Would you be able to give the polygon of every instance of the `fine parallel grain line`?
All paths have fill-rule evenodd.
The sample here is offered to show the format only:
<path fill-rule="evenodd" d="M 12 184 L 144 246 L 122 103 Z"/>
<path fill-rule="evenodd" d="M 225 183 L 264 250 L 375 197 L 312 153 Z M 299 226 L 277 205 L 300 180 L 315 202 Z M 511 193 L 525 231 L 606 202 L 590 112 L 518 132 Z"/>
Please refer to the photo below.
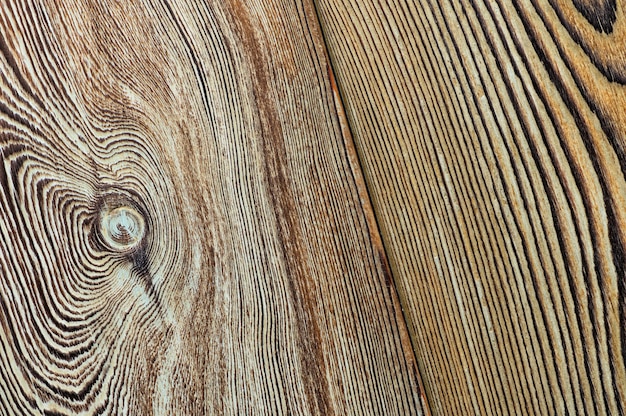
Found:
<path fill-rule="evenodd" d="M 436 414 L 624 414 L 626 371 L 625 226 L 623 205 L 626 201 L 624 105 L 624 65 L 622 47 L 625 29 L 621 4 L 613 1 L 581 2 L 522 0 L 513 2 L 396 0 L 387 3 L 315 0 L 348 118 L 407 319 L 431 410 Z"/>
<path fill-rule="evenodd" d="M 300 415 L 423 414 L 425 403 L 414 354 L 378 232 L 350 142 L 313 4 L 307 1 L 220 1 L 186 0 L 111 1 L 0 0 L 0 415 L 287 414 Z"/>

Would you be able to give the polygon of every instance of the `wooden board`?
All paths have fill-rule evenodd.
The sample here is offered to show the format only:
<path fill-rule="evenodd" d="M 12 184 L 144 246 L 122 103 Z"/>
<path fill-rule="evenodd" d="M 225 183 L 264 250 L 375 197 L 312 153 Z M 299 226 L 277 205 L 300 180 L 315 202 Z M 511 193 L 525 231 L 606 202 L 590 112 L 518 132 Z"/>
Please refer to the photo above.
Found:
<path fill-rule="evenodd" d="M 325 53 L 314 10 L 309 2 L 269 1 L 136 1 L 118 0 L 0 1 L 0 415 L 133 414 L 191 415 L 210 414 L 421 414 L 422 402 L 413 354 L 360 175 L 348 137 L 343 137 Z"/>
<path fill-rule="evenodd" d="M 429 402 L 433 415 L 624 414 L 626 401 L 626 179 L 626 64 L 624 58 L 626 18 L 622 1 L 500 0 L 315 0 L 319 16 L 383 238 L 405 310 Z"/>

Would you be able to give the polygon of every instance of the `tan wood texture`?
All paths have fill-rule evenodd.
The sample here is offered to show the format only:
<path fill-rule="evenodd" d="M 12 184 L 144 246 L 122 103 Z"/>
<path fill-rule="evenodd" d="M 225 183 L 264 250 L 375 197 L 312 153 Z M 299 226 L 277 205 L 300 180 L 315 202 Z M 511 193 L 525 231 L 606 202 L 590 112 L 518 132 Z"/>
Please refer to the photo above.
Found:
<path fill-rule="evenodd" d="M 315 0 L 318 13 L 383 238 L 404 307 L 432 413 L 440 415 L 591 415 L 624 414 L 626 403 L 626 277 L 625 273 L 626 215 L 626 18 L 623 1 L 501 0 Z"/>
<path fill-rule="evenodd" d="M 279 0 L 152 1 L 120 0 L 1 0 L 0 9 L 0 414 L 5 415 L 149 415 L 369 414 L 392 415 L 422 414 L 422 400 L 413 353 L 353 151 L 336 103 L 317 18 L 311 3 Z"/>

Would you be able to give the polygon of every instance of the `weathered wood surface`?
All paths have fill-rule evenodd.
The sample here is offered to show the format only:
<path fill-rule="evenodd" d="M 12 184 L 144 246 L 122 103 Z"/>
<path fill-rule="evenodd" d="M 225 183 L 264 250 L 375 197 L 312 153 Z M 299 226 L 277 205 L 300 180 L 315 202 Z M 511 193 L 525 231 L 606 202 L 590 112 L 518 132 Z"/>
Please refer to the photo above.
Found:
<path fill-rule="evenodd" d="M 319 16 L 383 238 L 405 310 L 431 410 L 439 415 L 624 414 L 626 403 L 626 256 L 626 95 L 626 17 L 622 1 L 500 0 L 316 0 Z"/>
<path fill-rule="evenodd" d="M 422 405 L 413 354 L 372 216 L 347 135 L 343 137 L 324 48 L 312 3 L 277 0 L 161 1 L 94 0 L 22 1 L 0 1 L 0 389 L 0 415 L 133 414 L 193 415 L 208 414 L 420 414 Z"/>

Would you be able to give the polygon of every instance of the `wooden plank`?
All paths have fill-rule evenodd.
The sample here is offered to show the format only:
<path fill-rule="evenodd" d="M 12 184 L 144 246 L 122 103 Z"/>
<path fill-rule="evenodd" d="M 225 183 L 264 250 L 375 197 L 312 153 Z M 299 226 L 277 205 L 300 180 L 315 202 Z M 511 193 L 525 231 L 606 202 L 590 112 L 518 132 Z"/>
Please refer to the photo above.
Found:
<path fill-rule="evenodd" d="M 626 399 L 626 209 L 626 100 L 624 54 L 626 22 L 622 3 L 613 1 L 481 0 L 315 0 L 322 27 L 399 292 L 405 310 L 431 410 L 436 414 L 543 414 L 624 414 Z"/>
<path fill-rule="evenodd" d="M 208 414 L 422 414 L 415 360 L 375 226 L 358 169 L 341 132 L 323 44 L 312 3 L 277 0 L 250 1 L 2 0 L 0 8 L 0 415 L 133 414 L 193 415 Z"/>

